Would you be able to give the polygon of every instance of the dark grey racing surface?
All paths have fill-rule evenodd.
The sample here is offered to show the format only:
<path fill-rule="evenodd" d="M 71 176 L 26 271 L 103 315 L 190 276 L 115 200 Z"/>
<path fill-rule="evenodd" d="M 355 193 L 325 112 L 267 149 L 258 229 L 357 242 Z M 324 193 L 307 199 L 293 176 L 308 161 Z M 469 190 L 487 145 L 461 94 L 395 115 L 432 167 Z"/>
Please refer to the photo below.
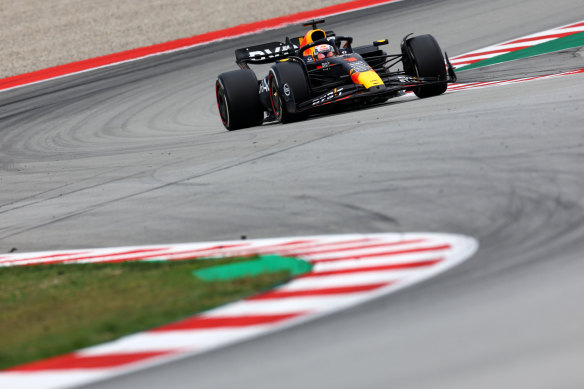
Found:
<path fill-rule="evenodd" d="M 584 79 L 582 75 L 488 89 L 454 93 L 423 100 L 405 97 L 382 106 L 285 125 L 270 125 L 229 133 L 220 126 L 213 94 L 216 74 L 235 68 L 232 49 L 302 31 L 296 27 L 117 66 L 0 94 L 0 252 L 23 251 L 229 239 L 354 232 L 427 231 L 460 233 L 477 237 L 481 245 L 477 256 L 442 276 L 369 304 L 256 340 L 88 386 L 92 388 L 470 388 L 581 388 L 584 383 L 584 313 L 582 299 L 584 292 L 584 134 L 583 129 Z M 584 19 L 580 0 L 456 1 L 406 1 L 329 19 L 328 27 L 364 43 L 388 36 L 392 52 L 399 52 L 399 42 L 406 33 L 432 33 L 450 56 Z M 483 80 L 529 75 L 545 69 L 584 67 L 575 50 L 573 65 L 550 55 L 475 72 L 472 77 Z"/>

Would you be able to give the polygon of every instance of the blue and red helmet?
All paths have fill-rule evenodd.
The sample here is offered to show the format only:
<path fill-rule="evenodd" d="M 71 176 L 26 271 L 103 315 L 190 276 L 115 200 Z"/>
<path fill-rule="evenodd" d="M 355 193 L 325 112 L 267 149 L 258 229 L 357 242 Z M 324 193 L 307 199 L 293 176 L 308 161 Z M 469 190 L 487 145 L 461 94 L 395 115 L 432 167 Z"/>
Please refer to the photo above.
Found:
<path fill-rule="evenodd" d="M 326 58 L 331 57 L 334 55 L 334 50 L 332 46 L 328 44 L 323 44 L 315 46 L 314 51 L 314 58 L 317 60 L 321 60 Z"/>

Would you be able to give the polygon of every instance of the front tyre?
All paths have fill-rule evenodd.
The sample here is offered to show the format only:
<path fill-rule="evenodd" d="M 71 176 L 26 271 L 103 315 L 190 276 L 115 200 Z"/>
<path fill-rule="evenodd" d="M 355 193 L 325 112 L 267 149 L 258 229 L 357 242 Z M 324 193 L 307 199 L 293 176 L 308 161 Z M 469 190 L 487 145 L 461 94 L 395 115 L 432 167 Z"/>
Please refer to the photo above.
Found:
<path fill-rule="evenodd" d="M 293 97 L 296 104 L 306 101 L 310 98 L 310 89 L 308 84 L 307 77 L 301 64 L 294 62 L 281 62 L 274 65 L 270 70 L 268 77 L 268 84 L 270 95 L 270 102 L 273 113 L 276 119 L 282 123 L 288 123 L 301 120 L 308 119 L 308 112 L 291 112 L 287 109 L 285 98 L 282 94 L 287 92 Z"/>
<path fill-rule="evenodd" d="M 417 97 L 422 98 L 436 96 L 444 93 L 447 88 L 447 72 L 444 58 L 442 51 L 435 38 L 431 35 L 427 34 L 414 37 L 407 40 L 402 48 L 404 67 L 404 71 L 409 75 L 421 79 L 435 79 L 438 83 L 418 87 L 413 90 Z"/>
<path fill-rule="evenodd" d="M 220 74 L 216 83 L 216 98 L 220 117 L 226 129 L 231 131 L 261 125 L 264 118 L 264 111 L 259 100 L 258 85 L 257 79 L 254 72 L 249 69 L 241 69 Z"/>

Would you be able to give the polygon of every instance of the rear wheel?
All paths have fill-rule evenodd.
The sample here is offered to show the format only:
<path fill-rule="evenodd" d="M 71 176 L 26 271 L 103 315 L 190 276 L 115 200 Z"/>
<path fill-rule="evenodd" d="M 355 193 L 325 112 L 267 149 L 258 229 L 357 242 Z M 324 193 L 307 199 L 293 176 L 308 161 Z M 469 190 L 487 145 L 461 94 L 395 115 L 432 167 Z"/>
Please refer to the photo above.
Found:
<path fill-rule="evenodd" d="M 307 112 L 298 113 L 294 112 L 289 112 L 286 107 L 285 96 L 282 95 L 283 92 L 287 96 L 293 95 L 295 103 L 304 102 L 310 98 L 310 90 L 307 79 L 301 64 L 294 62 L 283 62 L 275 64 L 271 69 L 268 78 L 271 105 L 275 118 L 282 123 L 286 123 L 303 120 L 309 117 Z"/>
<path fill-rule="evenodd" d="M 261 125 L 264 117 L 264 111 L 259 100 L 258 85 L 257 79 L 254 72 L 248 69 L 241 69 L 220 74 L 216 83 L 216 96 L 219 113 L 224 126 L 229 131 Z"/>
<path fill-rule="evenodd" d="M 438 81 L 444 80 L 435 84 L 417 87 L 413 90 L 417 97 L 422 98 L 430 97 L 439 95 L 445 92 L 447 88 L 447 73 L 444 56 L 441 49 L 436 40 L 433 36 L 428 34 L 414 37 L 407 40 L 406 43 L 402 49 L 403 53 L 404 70 L 408 75 L 422 79 L 434 79 Z"/>

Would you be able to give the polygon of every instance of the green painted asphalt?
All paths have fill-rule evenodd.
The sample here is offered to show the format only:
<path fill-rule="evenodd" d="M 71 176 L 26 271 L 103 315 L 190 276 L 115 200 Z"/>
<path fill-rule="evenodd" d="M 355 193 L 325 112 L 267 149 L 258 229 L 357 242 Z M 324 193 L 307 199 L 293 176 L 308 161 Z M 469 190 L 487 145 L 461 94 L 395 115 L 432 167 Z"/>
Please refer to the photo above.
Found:
<path fill-rule="evenodd" d="M 468 70 L 514 60 L 563 50 L 580 46 L 584 46 L 584 32 L 581 32 L 564 37 L 523 49 L 504 54 L 476 62 L 472 64 L 456 69 L 457 72 Z"/>
<path fill-rule="evenodd" d="M 248 261 L 216 266 L 199 270 L 193 271 L 193 275 L 205 281 L 221 281 L 254 276 L 265 273 L 273 273 L 283 271 L 288 271 L 294 277 L 308 272 L 312 269 L 312 265 L 305 261 L 289 257 L 283 257 L 276 255 L 263 255 L 258 258 Z"/>

